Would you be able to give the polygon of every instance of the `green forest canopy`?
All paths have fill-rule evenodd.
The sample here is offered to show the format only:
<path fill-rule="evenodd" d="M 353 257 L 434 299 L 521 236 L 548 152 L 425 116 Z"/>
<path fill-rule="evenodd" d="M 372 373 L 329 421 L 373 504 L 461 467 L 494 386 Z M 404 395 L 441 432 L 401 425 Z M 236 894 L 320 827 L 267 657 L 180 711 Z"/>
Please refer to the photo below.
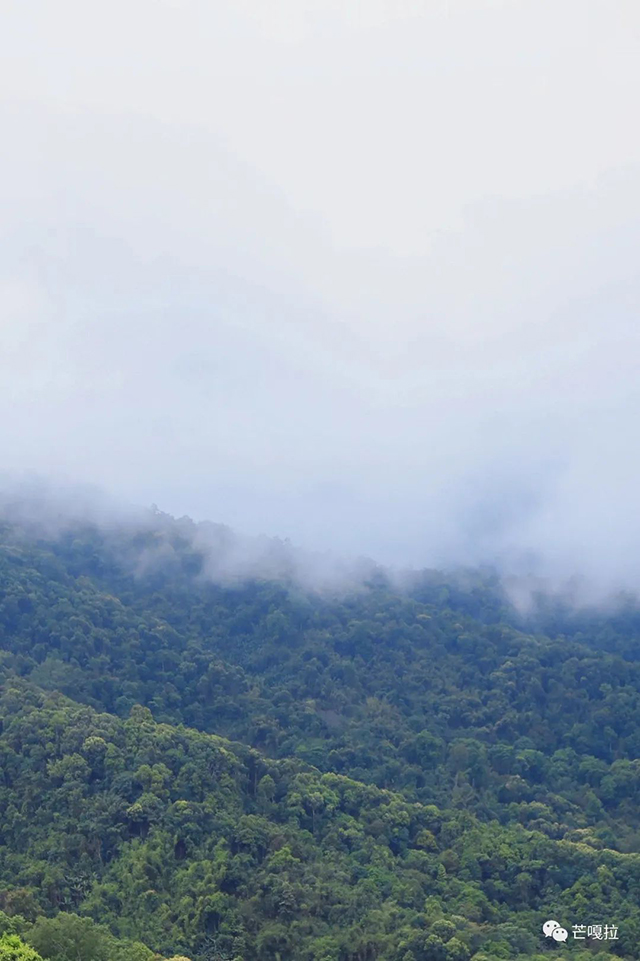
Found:
<path fill-rule="evenodd" d="M 535 622 L 525 623 L 504 599 L 497 578 L 486 571 L 449 578 L 428 571 L 400 591 L 378 570 L 359 589 L 330 595 L 303 589 L 292 581 L 253 580 L 224 586 L 205 578 L 206 560 L 189 523 L 160 516 L 151 526 L 105 529 L 80 524 L 51 536 L 4 522 L 0 546 L 1 771 L 0 792 L 0 960 L 135 961 L 179 955 L 204 961 L 456 961 L 543 956 L 569 950 L 576 959 L 599 951 L 640 958 L 640 673 L 637 608 L 631 602 L 613 612 L 572 614 L 559 605 L 539 604 Z M 617 925 L 615 940 L 573 939 L 572 925 Z M 566 945 L 544 938 L 541 924 L 553 917 L 570 930 Z"/>

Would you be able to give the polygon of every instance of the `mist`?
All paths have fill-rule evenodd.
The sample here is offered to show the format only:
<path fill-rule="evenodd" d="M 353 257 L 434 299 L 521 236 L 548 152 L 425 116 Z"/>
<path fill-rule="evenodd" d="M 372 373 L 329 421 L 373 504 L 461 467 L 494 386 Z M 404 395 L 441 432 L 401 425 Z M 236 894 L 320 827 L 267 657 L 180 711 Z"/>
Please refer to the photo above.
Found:
<path fill-rule="evenodd" d="M 280 0 L 272 4 L 133 1 L 98 9 L 66 0 L 56 5 L 8 3 L 2 39 L 0 108 L 6 148 L 0 163 L 0 380 L 2 465 L 13 485 L 36 475 L 56 486 L 95 485 L 120 504 L 158 504 L 162 511 L 230 527 L 242 538 L 277 537 L 312 555 L 369 556 L 395 568 L 495 564 L 504 572 L 563 583 L 578 574 L 594 595 L 640 586 L 637 425 L 638 421 L 640 181 L 640 131 L 634 121 L 640 77 L 640 9 L 630 3 L 457 0 L 395 4 Z"/>

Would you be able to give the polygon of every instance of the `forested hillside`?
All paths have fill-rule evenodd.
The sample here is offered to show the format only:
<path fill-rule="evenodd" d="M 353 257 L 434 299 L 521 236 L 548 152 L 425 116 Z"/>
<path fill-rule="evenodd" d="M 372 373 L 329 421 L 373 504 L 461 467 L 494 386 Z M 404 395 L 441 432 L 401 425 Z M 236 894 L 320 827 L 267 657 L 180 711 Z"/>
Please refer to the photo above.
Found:
<path fill-rule="evenodd" d="M 155 513 L 139 526 L 61 525 L 58 530 L 5 519 L 0 544 L 1 771 L 0 800 L 0 959 L 33 950 L 52 961 L 146 961 L 153 953 L 213 961 L 450 961 L 603 951 L 640 959 L 640 669 L 637 607 L 630 601 L 612 613 L 575 614 L 557 604 L 540 604 L 529 622 L 511 608 L 497 578 L 487 571 L 447 577 L 429 571 L 406 580 L 402 589 L 373 565 L 358 588 L 316 592 L 284 567 L 277 578 L 211 579 L 213 545 L 194 524 Z M 572 925 L 616 925 L 616 938 L 572 937 Z M 544 938 L 540 926 L 553 917 L 570 930 L 566 945 Z"/>

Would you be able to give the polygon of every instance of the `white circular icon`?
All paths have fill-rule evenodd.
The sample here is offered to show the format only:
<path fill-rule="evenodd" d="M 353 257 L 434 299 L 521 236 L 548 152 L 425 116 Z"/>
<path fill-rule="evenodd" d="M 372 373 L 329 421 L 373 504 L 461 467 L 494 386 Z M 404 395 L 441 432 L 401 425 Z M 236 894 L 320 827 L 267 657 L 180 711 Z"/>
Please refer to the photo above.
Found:
<path fill-rule="evenodd" d="M 560 926 L 558 922 L 554 920 L 547 920 L 543 925 L 543 932 L 547 938 L 548 937 L 552 936 L 554 931 L 560 928 Z"/>
<path fill-rule="evenodd" d="M 567 930 L 561 927 L 557 927 L 552 931 L 552 936 L 555 940 L 559 942 L 563 942 L 567 940 L 568 936 Z"/>

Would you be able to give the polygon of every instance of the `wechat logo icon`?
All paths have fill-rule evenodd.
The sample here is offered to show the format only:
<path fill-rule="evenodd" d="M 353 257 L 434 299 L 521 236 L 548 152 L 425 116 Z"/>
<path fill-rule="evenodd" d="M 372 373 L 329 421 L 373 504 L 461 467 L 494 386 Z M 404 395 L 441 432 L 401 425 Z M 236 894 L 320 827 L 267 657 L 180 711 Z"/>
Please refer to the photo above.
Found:
<path fill-rule="evenodd" d="M 569 936 L 567 930 L 560 925 L 556 920 L 548 920 L 542 926 L 544 935 L 548 938 L 551 937 L 558 942 L 565 942 Z"/>

